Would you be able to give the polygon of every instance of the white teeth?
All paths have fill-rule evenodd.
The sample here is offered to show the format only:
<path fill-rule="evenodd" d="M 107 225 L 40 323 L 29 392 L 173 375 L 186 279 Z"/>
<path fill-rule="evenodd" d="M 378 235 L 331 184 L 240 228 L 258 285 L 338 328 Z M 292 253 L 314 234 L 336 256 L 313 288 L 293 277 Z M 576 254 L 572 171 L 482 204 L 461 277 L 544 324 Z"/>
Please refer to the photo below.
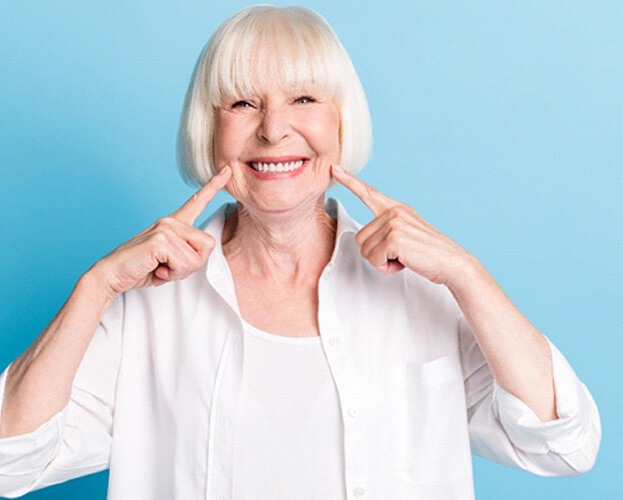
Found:
<path fill-rule="evenodd" d="M 285 162 L 275 163 L 253 162 L 250 163 L 251 167 L 260 172 L 290 172 L 295 170 L 299 168 L 304 164 L 304 160 L 297 160 L 299 161 Z"/>

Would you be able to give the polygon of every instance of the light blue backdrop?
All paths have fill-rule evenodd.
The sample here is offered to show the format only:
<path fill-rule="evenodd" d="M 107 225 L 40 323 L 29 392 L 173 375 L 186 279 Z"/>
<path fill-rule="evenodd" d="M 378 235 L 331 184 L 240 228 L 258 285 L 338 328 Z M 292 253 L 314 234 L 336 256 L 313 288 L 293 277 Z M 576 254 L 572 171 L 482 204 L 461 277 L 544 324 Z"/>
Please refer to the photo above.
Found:
<path fill-rule="evenodd" d="M 591 390 L 601 411 L 604 438 L 597 464 L 589 474 L 575 478 L 541 478 L 475 459 L 475 480 L 478 499 L 622 499 L 621 460 L 622 369 L 621 284 L 623 125 L 623 1 L 602 1 L 346 2 L 307 1 L 330 21 L 351 55 L 369 97 L 375 133 L 374 156 L 361 177 L 394 198 L 408 202 L 432 223 L 479 257 L 532 322 L 556 343 Z M 174 143 L 180 108 L 194 62 L 205 41 L 222 20 L 249 3 L 236 1 L 168 2 L 22 2 L 0 2 L 0 249 L 0 370 L 27 348 L 63 302 L 75 281 L 95 260 L 176 207 L 192 193 L 176 173 Z M 33 499 L 105 499 L 107 472 L 27 495 Z M 361 222 L 371 219 L 367 209 L 350 194 L 335 190 Z"/>

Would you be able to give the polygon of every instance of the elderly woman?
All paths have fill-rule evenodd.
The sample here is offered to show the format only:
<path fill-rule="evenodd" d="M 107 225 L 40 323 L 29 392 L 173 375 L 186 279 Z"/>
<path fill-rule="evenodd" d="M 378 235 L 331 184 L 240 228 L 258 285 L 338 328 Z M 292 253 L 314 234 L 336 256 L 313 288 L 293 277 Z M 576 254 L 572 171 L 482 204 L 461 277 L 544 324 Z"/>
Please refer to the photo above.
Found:
<path fill-rule="evenodd" d="M 109 499 L 288 499 L 387 498 L 473 499 L 471 453 L 542 475 L 580 474 L 592 467 L 601 437 L 595 402 L 559 352 L 516 308 L 476 258 L 426 222 L 408 205 L 392 200 L 352 175 L 366 163 L 371 143 L 370 118 L 364 94 L 349 57 L 328 24 L 315 12 L 299 7 L 258 6 L 244 9 L 220 26 L 201 55 L 187 95 L 180 130 L 180 156 L 189 176 L 204 186 L 175 213 L 159 221 L 97 262 L 79 281 L 64 306 L 31 347 L 5 370 L 0 381 L 0 494 L 12 496 L 110 467 Z M 353 191 L 375 216 L 363 229 L 325 191 L 335 180 Z M 199 230 L 192 225 L 222 187 L 237 201 L 222 207 Z"/>

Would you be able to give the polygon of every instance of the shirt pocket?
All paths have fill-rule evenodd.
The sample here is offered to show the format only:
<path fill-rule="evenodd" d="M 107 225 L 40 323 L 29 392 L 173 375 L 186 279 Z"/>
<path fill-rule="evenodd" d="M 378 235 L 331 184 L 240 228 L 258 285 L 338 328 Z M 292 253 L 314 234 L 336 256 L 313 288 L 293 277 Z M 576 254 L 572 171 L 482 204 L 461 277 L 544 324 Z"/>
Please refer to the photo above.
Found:
<path fill-rule="evenodd" d="M 407 362 L 391 364 L 389 372 L 392 414 L 393 470 L 396 478 L 406 482 L 427 485 L 447 485 L 471 476 L 471 461 L 462 371 L 458 351 L 427 362 Z"/>

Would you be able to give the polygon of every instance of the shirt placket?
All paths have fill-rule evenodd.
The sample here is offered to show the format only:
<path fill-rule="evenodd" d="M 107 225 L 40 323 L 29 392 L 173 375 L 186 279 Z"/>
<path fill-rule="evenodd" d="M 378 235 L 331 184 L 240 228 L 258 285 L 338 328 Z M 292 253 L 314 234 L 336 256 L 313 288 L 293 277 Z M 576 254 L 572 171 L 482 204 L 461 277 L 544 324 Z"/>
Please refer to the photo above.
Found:
<path fill-rule="evenodd" d="M 212 256 L 208 263 L 207 273 L 210 284 L 229 306 L 233 321 L 232 326 L 228 332 L 217 370 L 210 414 L 210 428 L 207 451 L 206 499 L 230 500 L 233 496 L 233 480 L 234 438 L 239 396 L 242 382 L 243 358 L 243 340 L 242 327 L 232 279 L 218 241 Z"/>
<path fill-rule="evenodd" d="M 348 499 L 361 499 L 367 497 L 368 483 L 368 464 L 367 441 L 365 429 L 366 418 L 363 397 L 358 381 L 358 377 L 352 357 L 349 353 L 333 297 L 331 293 L 330 276 L 333 264 L 329 264 L 319 283 L 319 324 L 322 342 L 327 359 L 337 390 L 339 399 L 344 431 L 344 454 L 346 495 Z"/>

